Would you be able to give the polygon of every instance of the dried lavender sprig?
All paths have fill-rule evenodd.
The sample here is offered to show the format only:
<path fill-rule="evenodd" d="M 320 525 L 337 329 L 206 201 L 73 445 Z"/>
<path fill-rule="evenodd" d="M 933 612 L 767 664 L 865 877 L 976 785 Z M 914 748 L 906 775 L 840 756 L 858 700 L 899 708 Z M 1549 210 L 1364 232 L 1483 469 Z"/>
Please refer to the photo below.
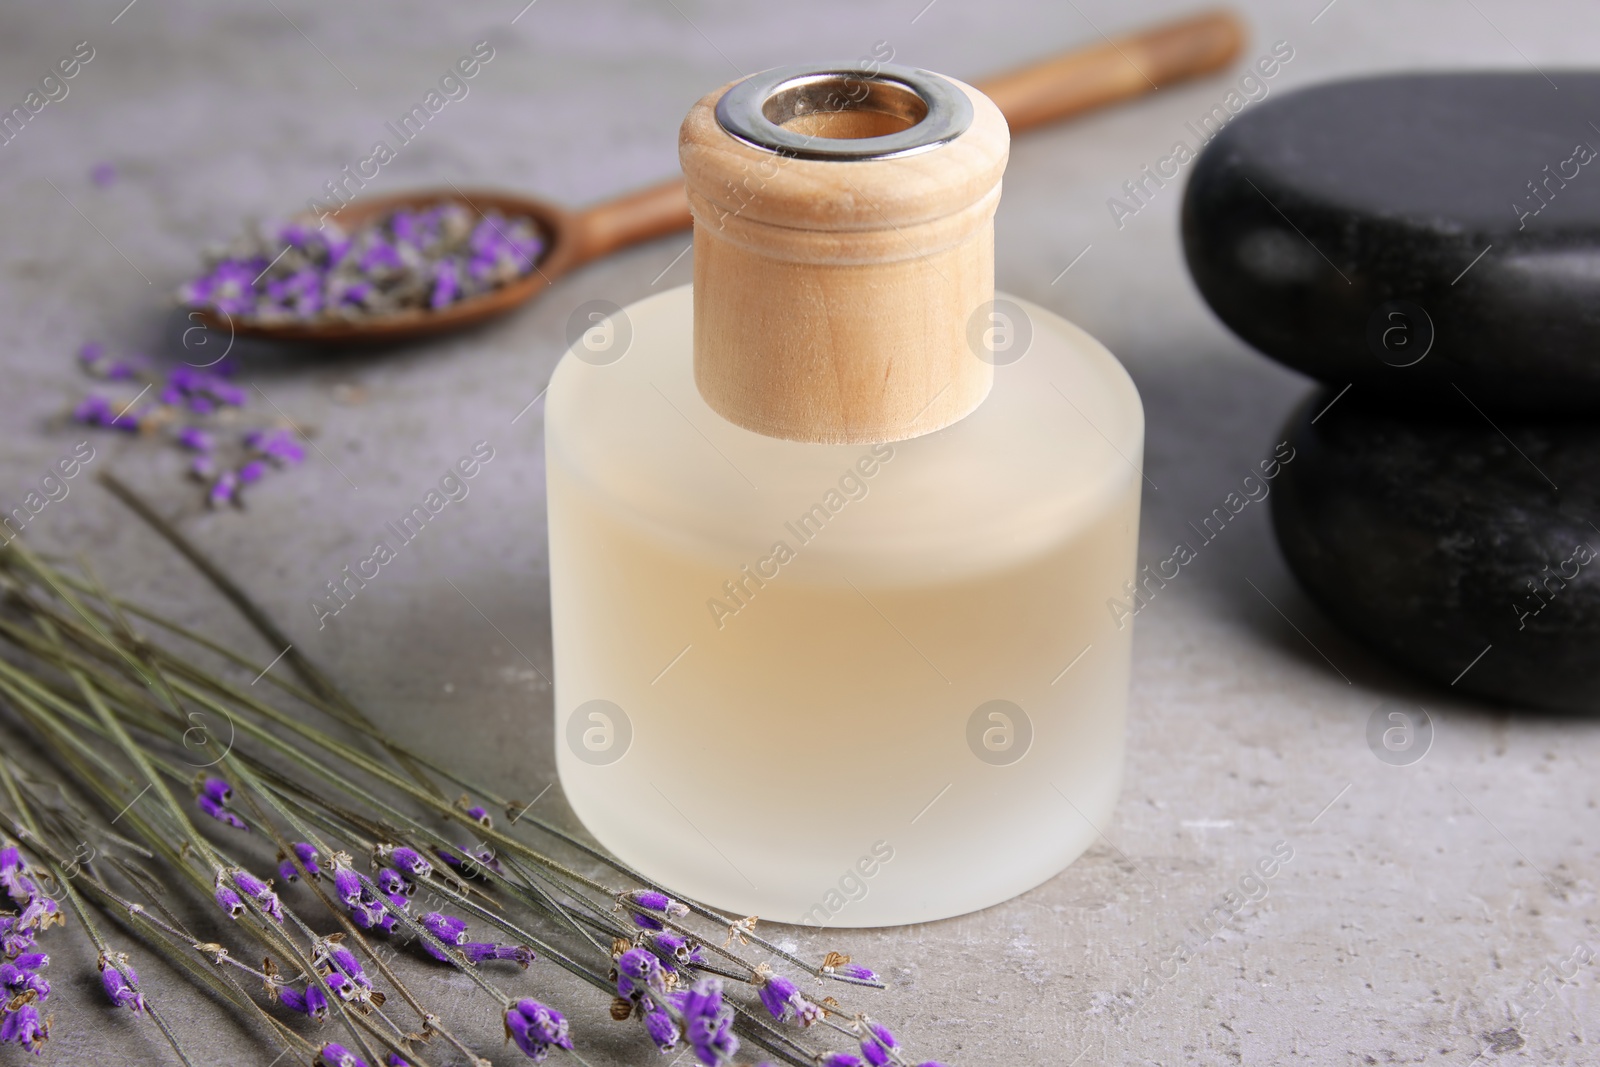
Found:
<path fill-rule="evenodd" d="M 590 885 L 594 885 L 594 883 L 590 883 Z"/>
<path fill-rule="evenodd" d="M 54 858 L 48 858 L 47 862 L 53 876 L 63 889 L 65 898 L 103 962 L 111 951 L 76 890 Z M 24 800 L 10 769 L 8 761 L 0 760 L 0 779 L 23 824 L 36 841 L 40 836 L 38 825 L 30 808 Z M 140 1009 L 149 1016 L 185 1067 L 195 1067 L 185 1048 L 157 1006 L 144 1001 L 141 996 L 138 1002 Z"/>
<path fill-rule="evenodd" d="M 165 810 L 178 833 L 213 867 L 218 865 L 216 851 L 196 833 L 185 814 L 159 780 L 147 758 L 143 765 L 152 790 L 167 799 Z M 205 879 L 148 824 L 143 815 L 132 808 L 137 796 L 127 803 L 122 816 L 141 829 L 142 835 L 167 857 L 169 863 L 203 887 Z M 118 728 L 116 721 L 82 673 L 69 667 L 66 672 L 74 678 L 87 703 L 94 707 L 101 726 L 127 749 L 136 747 L 126 733 Z M 276 943 L 278 950 L 291 958 L 299 953 L 291 941 L 278 937 L 268 921 L 253 931 L 259 939 Z M 77 737 L 65 734 L 65 740 L 79 752 L 86 751 Z M 374 1055 L 360 1034 L 351 1029 L 353 1035 L 369 1056 Z M 101 783 L 91 776 L 86 783 L 98 791 L 103 789 Z M 17 694 L 12 692 L 13 702 L 23 707 L 30 701 L 17 701 Z M 48 721 L 42 722 L 38 716 L 30 716 L 36 724 L 48 726 Z M 350 1027 L 349 1013 L 341 1012 L 341 1019 Z M 117 801 L 107 794 L 105 798 L 110 804 Z M 55 737 L 64 737 L 59 731 L 53 731 Z M 302 959 L 302 966 L 309 966 L 309 962 Z"/>
<path fill-rule="evenodd" d="M 597 883 L 593 883 L 591 879 L 588 884 L 593 885 Z M 514 845 L 517 843 L 513 842 L 513 846 Z M 601 858 L 603 858 L 602 856 Z M 713 912 L 712 914 L 714 914 Z"/>

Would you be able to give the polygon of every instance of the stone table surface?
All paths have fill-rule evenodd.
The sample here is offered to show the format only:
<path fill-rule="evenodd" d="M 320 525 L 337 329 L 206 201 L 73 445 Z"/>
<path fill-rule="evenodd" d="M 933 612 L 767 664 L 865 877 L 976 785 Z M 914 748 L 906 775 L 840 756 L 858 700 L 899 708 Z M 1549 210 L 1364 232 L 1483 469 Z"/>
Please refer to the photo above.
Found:
<path fill-rule="evenodd" d="M 915 1050 L 958 1064 L 1597 1063 L 1596 967 L 1600 736 L 1594 724 L 1475 704 L 1416 687 L 1332 631 L 1284 571 L 1262 507 L 1250 506 L 1137 619 L 1126 789 L 1102 840 L 1067 871 L 1014 901 L 964 918 L 885 932 L 779 931 L 810 953 L 836 947 L 883 968 L 893 987 L 875 1003 Z M 200 3 L 64 0 L 0 13 L 0 100 L 8 109 L 81 40 L 95 57 L 0 155 L 0 502 L 11 508 L 80 437 L 58 419 L 86 387 L 72 356 L 85 340 L 175 360 L 184 328 L 165 301 L 207 243 L 231 236 L 244 219 L 298 210 L 480 39 L 494 46 L 492 62 L 373 182 L 374 193 L 449 182 L 525 189 L 577 205 L 674 174 L 676 124 L 695 97 L 741 73 L 821 57 L 863 56 L 887 41 L 896 60 L 969 78 L 1182 10 L 1185 4 L 942 0 L 755 5 L 719 0 L 428 4 Z M 524 796 L 553 780 L 540 407 L 511 422 L 540 392 L 562 350 L 568 313 L 590 298 L 625 303 L 690 279 L 683 235 L 630 250 L 564 279 L 530 308 L 473 334 L 385 353 L 248 358 L 253 410 L 271 403 L 316 427 L 318 450 L 304 468 L 258 486 L 245 513 L 204 511 L 171 450 L 101 435 L 93 468 L 118 470 L 231 569 L 398 738 Z M 1244 349 L 1204 308 L 1182 268 L 1176 222 L 1181 189 L 1172 182 L 1118 226 L 1106 202 L 1229 92 L 1230 76 L 1176 87 L 1016 142 L 997 221 L 998 284 L 1084 325 L 1122 358 L 1143 393 L 1149 426 L 1141 560 L 1162 560 L 1279 440 L 1277 428 L 1310 384 Z M 1584 2 L 1249 0 L 1251 61 L 1282 39 L 1294 50 L 1269 92 L 1364 71 L 1461 66 L 1544 69 L 1593 61 L 1600 9 Z M 117 588 L 264 652 L 189 570 L 86 477 L 26 530 L 34 547 L 89 552 Z M 146 1023 L 99 1008 L 88 951 L 54 931 L 55 1031 L 46 1062 L 163 1063 L 172 1056 Z M 479 439 L 497 451 L 470 494 L 320 631 L 307 601 Z M 152 965 L 148 981 L 205 1063 L 272 1063 L 279 1050 Z M 1378 760 L 1365 739 L 1370 714 L 1387 700 L 1428 709 L 1436 732 L 1427 758 L 1402 768 Z M 638 1035 L 608 1022 L 596 996 L 543 975 L 570 1004 L 594 1064 L 654 1061 Z M 1212 938 L 1193 932 L 1275 845 L 1294 858 Z M 501 1048 L 497 1020 L 474 1000 L 456 1021 L 487 1052 Z M 431 971 L 422 986 L 447 1001 L 471 988 Z M 104 161 L 118 176 L 102 189 L 89 176 Z M 0 1063 L 34 1062 L 8 1047 Z"/>

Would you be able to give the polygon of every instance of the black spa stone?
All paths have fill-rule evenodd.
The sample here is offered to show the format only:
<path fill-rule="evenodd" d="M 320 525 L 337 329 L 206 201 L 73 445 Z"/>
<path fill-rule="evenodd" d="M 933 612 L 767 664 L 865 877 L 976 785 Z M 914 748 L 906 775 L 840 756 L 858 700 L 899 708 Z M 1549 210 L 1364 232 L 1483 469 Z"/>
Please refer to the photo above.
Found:
<path fill-rule="evenodd" d="M 1350 634 L 1402 668 L 1447 687 L 1509 705 L 1586 712 L 1600 711 L 1600 482 L 1600 422 L 1498 420 L 1503 435 L 1481 418 L 1440 417 L 1370 406 L 1352 392 L 1334 402 L 1336 390 L 1319 391 L 1292 416 L 1284 434 L 1296 452 L 1275 483 L 1271 498 L 1274 529 L 1286 562 L 1313 599 Z"/>
<path fill-rule="evenodd" d="M 1488 412 L 1600 412 L 1600 127 L 1600 73 L 1548 71 L 1549 81 L 1537 73 L 1408 74 L 1329 83 L 1270 99 L 1243 112 L 1220 130 L 1197 159 L 1185 196 L 1182 227 L 1187 262 L 1200 292 L 1225 324 L 1262 353 L 1326 382 L 1428 403 L 1458 402 L 1462 393 Z"/>

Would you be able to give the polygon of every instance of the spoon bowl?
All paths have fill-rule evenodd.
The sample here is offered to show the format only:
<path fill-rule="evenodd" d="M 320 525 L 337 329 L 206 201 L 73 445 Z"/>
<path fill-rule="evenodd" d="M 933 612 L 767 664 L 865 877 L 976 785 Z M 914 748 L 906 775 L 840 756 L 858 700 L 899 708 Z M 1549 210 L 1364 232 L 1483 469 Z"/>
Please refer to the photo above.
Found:
<path fill-rule="evenodd" d="M 495 190 L 465 190 L 449 186 L 354 200 L 335 216 L 341 225 L 352 231 L 401 209 L 425 209 L 446 202 L 460 204 L 479 217 L 491 209 L 506 217 L 526 217 L 532 221 L 545 246 L 531 270 L 509 282 L 437 309 L 411 308 L 380 315 L 307 321 L 266 321 L 230 315 L 211 308 L 197 308 L 198 321 L 209 329 L 238 336 L 285 342 L 336 345 L 389 344 L 469 327 L 506 313 L 537 294 L 573 267 L 579 246 L 575 214 L 542 199 Z M 295 221 L 314 223 L 316 218 L 306 214 Z"/>

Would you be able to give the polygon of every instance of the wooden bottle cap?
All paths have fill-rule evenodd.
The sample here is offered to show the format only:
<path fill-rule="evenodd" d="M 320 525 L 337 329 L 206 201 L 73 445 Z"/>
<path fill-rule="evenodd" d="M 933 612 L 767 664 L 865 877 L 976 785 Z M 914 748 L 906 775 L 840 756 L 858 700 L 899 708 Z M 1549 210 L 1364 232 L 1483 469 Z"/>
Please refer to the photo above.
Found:
<path fill-rule="evenodd" d="M 972 322 L 993 298 L 993 220 L 1009 146 L 1008 124 L 989 98 L 966 84 L 902 66 L 845 64 L 782 68 L 722 88 L 697 101 L 680 130 L 680 156 L 694 220 L 694 370 L 699 393 L 712 408 L 731 421 L 763 435 L 806 442 L 866 443 L 909 439 L 952 424 L 979 406 L 991 387 L 994 368 L 970 337 Z"/>

